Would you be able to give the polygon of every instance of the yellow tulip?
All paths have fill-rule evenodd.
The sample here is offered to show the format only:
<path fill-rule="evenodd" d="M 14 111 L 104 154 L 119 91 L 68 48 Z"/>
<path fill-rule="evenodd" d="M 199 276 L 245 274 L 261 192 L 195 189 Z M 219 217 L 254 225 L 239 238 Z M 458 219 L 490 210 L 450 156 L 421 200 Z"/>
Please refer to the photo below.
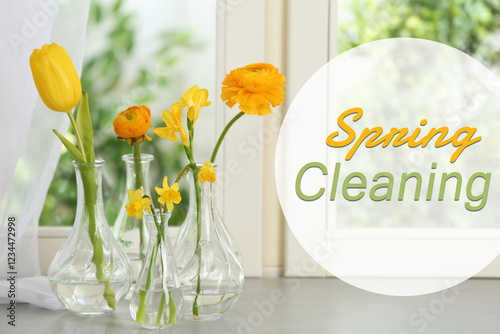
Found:
<path fill-rule="evenodd" d="M 32 73 L 36 87 L 45 105 L 52 110 L 60 112 L 71 112 L 80 100 L 82 93 L 81 83 L 76 70 L 69 55 L 64 48 L 54 43 L 50 45 L 43 45 L 41 49 L 35 49 L 30 57 L 30 64 Z"/>

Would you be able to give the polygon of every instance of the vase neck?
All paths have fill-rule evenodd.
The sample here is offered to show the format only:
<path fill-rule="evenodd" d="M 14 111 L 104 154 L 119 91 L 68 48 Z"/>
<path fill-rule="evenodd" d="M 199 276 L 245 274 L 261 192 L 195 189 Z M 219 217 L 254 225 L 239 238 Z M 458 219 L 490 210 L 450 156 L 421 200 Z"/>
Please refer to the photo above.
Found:
<path fill-rule="evenodd" d="M 192 170 L 186 175 L 190 186 L 189 206 L 188 217 L 189 224 L 187 228 L 190 232 L 200 236 L 201 240 L 213 240 L 216 236 L 215 206 L 213 190 L 214 190 L 213 184 L 209 182 L 199 183 L 199 182 Z M 200 204 L 198 209 L 197 198 L 200 195 L 199 202 Z M 201 193 L 197 194 L 196 187 L 196 183 L 200 192 Z M 200 219 L 199 224 L 199 231 L 198 228 L 198 219 Z"/>
<path fill-rule="evenodd" d="M 155 247 L 157 248 L 161 243 L 163 251 L 159 253 L 164 255 L 164 252 L 173 253 L 172 244 L 171 246 L 170 237 L 168 231 L 168 221 L 172 213 L 168 212 L 161 214 L 157 213 L 156 215 L 148 214 L 144 214 L 144 220 L 147 226 L 149 234 L 148 250 L 146 260 L 147 262 L 153 254 Z"/>
<path fill-rule="evenodd" d="M 126 165 L 126 189 L 129 190 L 135 191 L 140 188 L 143 189 L 143 195 L 150 195 L 149 178 L 149 172 L 151 163 L 154 159 L 154 156 L 149 154 L 141 154 L 140 160 L 136 160 L 132 154 L 122 155 L 122 159 Z M 140 177 L 137 177 L 138 173 L 141 173 Z"/>
<path fill-rule="evenodd" d="M 159 212 L 155 215 L 145 213 L 144 218 L 149 232 L 150 238 L 150 243 L 157 238 L 159 232 L 166 237 L 168 236 L 168 221 L 171 215 L 171 213 L 167 211 L 167 212 L 160 215 Z M 159 226 L 160 231 L 158 229 Z"/>
<path fill-rule="evenodd" d="M 82 164 L 73 162 L 75 167 L 77 183 L 77 211 L 74 225 L 78 225 L 82 222 L 87 225 L 89 219 L 90 219 L 97 224 L 107 224 L 104 213 L 102 191 L 102 170 L 105 162 L 101 160 L 94 163 L 88 163 Z"/>
<path fill-rule="evenodd" d="M 196 209 L 196 190 L 195 183 L 197 181 L 200 189 L 201 199 L 201 204 L 202 210 L 208 209 L 213 210 L 214 206 L 214 188 L 213 184 L 207 181 L 203 183 L 199 183 L 198 181 L 194 179 L 193 171 L 189 171 L 189 172 L 186 176 L 189 183 L 190 190 L 189 203 L 190 208 Z"/>

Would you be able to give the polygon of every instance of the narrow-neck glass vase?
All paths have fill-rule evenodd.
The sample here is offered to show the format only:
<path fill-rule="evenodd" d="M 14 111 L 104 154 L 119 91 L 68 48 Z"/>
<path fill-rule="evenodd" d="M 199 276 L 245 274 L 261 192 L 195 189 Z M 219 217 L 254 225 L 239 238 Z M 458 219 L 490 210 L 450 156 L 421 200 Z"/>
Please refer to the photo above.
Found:
<path fill-rule="evenodd" d="M 222 234 L 220 226 L 217 222 L 219 217 L 215 207 L 212 183 L 206 182 L 202 184 L 198 183 L 198 177 L 197 172 L 190 171 L 186 177 L 192 185 L 190 195 L 190 206 L 186 220 L 176 243 L 175 254 L 180 274 L 181 286 L 184 298 L 184 320 L 215 320 L 223 316 L 236 302 L 242 289 L 244 280 L 242 267 L 237 257 Z"/>
<path fill-rule="evenodd" d="M 225 224 L 219 211 L 215 205 L 213 205 L 214 220 L 218 230 L 221 240 L 226 243 L 230 252 L 231 251 L 241 265 L 241 257 L 239 249 L 235 241 L 228 228 Z M 189 184 L 189 207 L 188 212 L 185 219 L 180 228 L 180 232 L 176 241 L 182 239 L 191 226 L 190 222 L 192 221 L 193 217 L 196 213 L 196 205 L 195 186 L 193 180 L 193 172 L 189 171 L 186 175 L 186 179 Z M 196 164 L 201 168 L 202 164 Z M 214 167 L 217 167 L 217 164 L 213 164 Z M 212 193 L 212 198 L 214 195 Z"/>
<path fill-rule="evenodd" d="M 114 223 L 113 230 L 113 234 L 129 258 L 133 262 L 142 260 L 145 256 L 149 240 L 148 230 L 143 219 L 139 220 L 135 217 L 129 217 L 125 208 L 129 200 L 124 190 L 119 213 Z M 122 158 L 126 165 L 126 190 L 131 190 L 135 192 L 138 188 L 143 190 L 143 195 L 151 195 L 149 184 L 149 176 L 150 164 L 154 159 L 153 155 L 147 154 L 141 154 L 140 159 L 135 164 L 135 157 L 131 154 L 126 154 Z"/>
<path fill-rule="evenodd" d="M 106 220 L 103 205 L 101 181 L 104 161 L 100 160 L 95 163 L 84 164 L 73 162 L 76 170 L 78 200 L 75 221 L 70 235 L 64 245 L 57 253 L 48 270 L 48 279 L 54 292 L 63 306 L 74 314 L 91 316 L 102 315 L 113 312 L 129 290 L 132 279 L 132 269 L 128 258 L 113 236 Z"/>
<path fill-rule="evenodd" d="M 168 232 L 168 220 L 170 216 L 170 212 L 162 214 L 145 214 L 143 218 L 147 225 L 150 237 L 146 256 L 137 280 L 130 304 L 130 310 L 132 318 L 143 328 L 152 329 L 164 329 L 172 327 L 177 321 L 181 319 L 183 311 L 183 299 L 180 284 L 178 269 L 175 260 L 173 250 Z"/>

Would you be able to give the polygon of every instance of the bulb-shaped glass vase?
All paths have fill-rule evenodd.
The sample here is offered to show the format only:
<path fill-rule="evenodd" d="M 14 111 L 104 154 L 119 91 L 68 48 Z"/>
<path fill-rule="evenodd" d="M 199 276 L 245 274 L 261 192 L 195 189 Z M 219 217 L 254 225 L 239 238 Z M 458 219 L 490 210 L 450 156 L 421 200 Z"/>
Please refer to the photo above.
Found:
<path fill-rule="evenodd" d="M 241 264 L 241 255 L 238 247 L 234 238 L 231 234 L 228 228 L 225 224 L 223 219 L 216 205 L 213 205 L 214 218 L 213 218 L 218 229 L 220 237 L 228 246 L 229 250 L 234 254 L 240 264 Z M 193 172 L 189 171 L 185 176 L 187 181 L 189 185 L 189 207 L 188 212 L 184 221 L 180 227 L 178 237 L 176 241 L 183 239 L 188 230 L 191 225 L 190 223 L 193 219 L 193 215 L 196 214 L 196 205 L 195 186 L 193 182 Z M 198 164 L 198 168 L 202 166 L 201 164 Z M 217 167 L 217 164 L 213 164 L 214 167 Z"/>
<path fill-rule="evenodd" d="M 176 322 L 182 318 L 183 310 L 183 300 L 178 271 L 171 242 L 168 231 L 168 220 L 170 216 L 170 212 L 160 214 L 145 214 L 143 218 L 147 225 L 150 237 L 146 255 L 137 280 L 130 304 L 130 310 L 132 318 L 143 328 L 152 329 L 164 329 L 172 327 Z"/>
<path fill-rule="evenodd" d="M 221 228 L 217 222 L 220 217 L 217 213 L 214 201 L 213 184 L 208 182 L 202 184 L 198 182 L 198 173 L 190 171 L 187 176 L 188 181 L 191 185 L 190 198 L 190 205 L 187 216 L 180 233 L 175 248 L 175 255 L 180 275 L 181 287 L 184 298 L 184 320 L 214 320 L 223 316 L 236 302 L 242 289 L 244 280 L 243 271 L 239 260 L 222 234 Z"/>
<path fill-rule="evenodd" d="M 69 237 L 61 249 L 57 253 L 48 270 L 48 278 L 53 291 L 64 307 L 75 314 L 92 316 L 101 315 L 113 312 L 129 290 L 132 280 L 132 269 L 128 258 L 112 234 L 105 217 L 102 194 L 102 172 L 104 161 L 100 160 L 93 163 L 79 163 L 73 162 L 76 171 L 78 198 L 76 215 L 73 227 Z"/>

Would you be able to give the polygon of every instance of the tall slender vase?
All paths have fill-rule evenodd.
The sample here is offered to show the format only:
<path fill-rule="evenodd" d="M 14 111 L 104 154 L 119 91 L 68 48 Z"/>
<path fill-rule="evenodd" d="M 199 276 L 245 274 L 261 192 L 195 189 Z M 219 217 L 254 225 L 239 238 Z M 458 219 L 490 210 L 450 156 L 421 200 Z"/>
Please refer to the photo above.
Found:
<path fill-rule="evenodd" d="M 190 196 L 190 206 L 183 230 L 178 238 L 175 249 L 175 255 L 180 274 L 181 285 L 184 298 L 184 320 L 214 320 L 223 316 L 236 302 L 242 289 L 244 280 L 243 271 L 240 263 L 235 254 L 230 248 L 227 241 L 222 237 L 221 230 L 218 224 L 213 192 L 213 185 L 207 181 L 203 184 L 198 183 L 197 173 L 191 171 L 188 175 L 188 181 L 192 184 Z"/>
<path fill-rule="evenodd" d="M 136 217 L 129 217 L 125 207 L 129 201 L 125 191 L 123 197 L 119 213 L 115 221 L 113 229 L 113 234 L 125 251 L 128 257 L 133 263 L 142 261 L 145 257 L 149 238 L 148 230 L 144 221 L 144 217 L 140 222 Z M 135 162 L 133 154 L 123 155 L 122 159 L 126 165 L 126 190 L 130 190 L 135 191 L 141 188 L 143 191 L 143 195 L 150 195 L 149 178 L 150 163 L 154 160 L 154 156 L 149 154 L 141 154 L 138 166 Z"/>
<path fill-rule="evenodd" d="M 183 305 L 183 299 L 180 284 L 178 269 L 175 260 L 170 238 L 168 232 L 168 220 L 170 216 L 170 212 L 162 214 L 145 214 L 144 217 L 148 227 L 150 236 L 147 253 L 137 280 L 130 304 L 130 311 L 133 319 L 144 328 L 151 329 L 163 329 L 172 327 L 182 317 Z"/>
<path fill-rule="evenodd" d="M 105 162 L 101 160 L 94 163 L 84 164 L 73 162 L 76 170 L 78 200 L 75 221 L 70 236 L 56 255 L 48 270 L 48 278 L 52 289 L 64 307 L 75 314 L 82 315 L 101 315 L 113 312 L 129 290 L 132 279 L 132 269 L 128 258 L 113 236 L 106 220 L 104 212 L 102 194 L 102 169 Z"/>

